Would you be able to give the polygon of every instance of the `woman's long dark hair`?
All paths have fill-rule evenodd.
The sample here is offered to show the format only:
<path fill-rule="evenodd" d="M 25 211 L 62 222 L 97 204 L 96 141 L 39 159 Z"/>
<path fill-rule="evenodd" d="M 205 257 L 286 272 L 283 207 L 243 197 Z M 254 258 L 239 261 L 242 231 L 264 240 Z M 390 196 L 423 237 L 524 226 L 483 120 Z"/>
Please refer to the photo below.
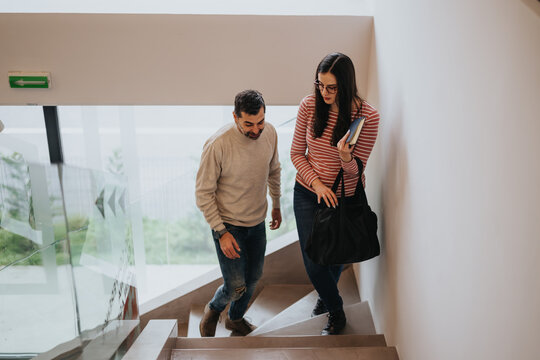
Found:
<path fill-rule="evenodd" d="M 338 89 L 336 99 L 339 111 L 336 125 L 332 135 L 331 145 L 335 146 L 348 130 L 351 122 L 351 111 L 353 100 L 361 111 L 363 100 L 358 94 L 354 66 L 350 58 L 346 55 L 336 52 L 325 56 L 318 65 L 315 75 L 315 81 L 318 81 L 318 73 L 331 73 L 336 77 Z M 321 137 L 327 125 L 329 113 L 330 105 L 326 104 L 316 84 L 314 91 L 316 97 L 315 106 L 314 137 Z"/>

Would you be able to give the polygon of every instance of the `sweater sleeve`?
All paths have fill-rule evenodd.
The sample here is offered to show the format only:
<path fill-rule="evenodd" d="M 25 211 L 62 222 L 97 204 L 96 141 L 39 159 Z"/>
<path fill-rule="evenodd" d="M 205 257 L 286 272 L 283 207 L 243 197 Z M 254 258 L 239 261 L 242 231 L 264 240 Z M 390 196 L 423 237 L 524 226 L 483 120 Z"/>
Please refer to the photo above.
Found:
<path fill-rule="evenodd" d="M 217 185 L 221 172 L 221 151 L 216 151 L 216 142 L 208 142 L 204 147 L 198 172 L 196 178 L 196 203 L 198 207 L 202 212 L 211 229 L 219 231 L 225 228 L 216 203 L 216 195 Z"/>
<path fill-rule="evenodd" d="M 280 185 L 281 167 L 279 160 L 278 147 L 278 140 L 276 131 L 273 128 L 274 136 L 274 150 L 272 158 L 270 164 L 268 181 L 269 191 L 270 196 L 272 200 L 272 204 L 273 208 L 280 208 L 280 203 L 281 189 Z"/>
<path fill-rule="evenodd" d="M 366 165 L 375 143 L 378 134 L 379 120 L 379 113 L 372 107 L 370 105 L 364 114 L 366 116 L 366 120 L 352 154 L 353 156 L 358 158 L 362 161 L 363 167 L 363 172 L 365 171 Z M 352 161 L 348 163 L 342 162 L 342 164 L 344 171 L 354 176 L 360 175 L 356 161 Z"/>
<path fill-rule="evenodd" d="M 306 103 L 308 98 L 304 98 L 301 103 L 299 109 L 296 121 L 295 129 L 290 153 L 292 162 L 299 174 L 305 182 L 311 186 L 312 182 L 318 178 L 312 167 L 308 161 L 306 153 L 307 149 L 307 142 L 306 135 L 309 116 L 309 112 Z"/>

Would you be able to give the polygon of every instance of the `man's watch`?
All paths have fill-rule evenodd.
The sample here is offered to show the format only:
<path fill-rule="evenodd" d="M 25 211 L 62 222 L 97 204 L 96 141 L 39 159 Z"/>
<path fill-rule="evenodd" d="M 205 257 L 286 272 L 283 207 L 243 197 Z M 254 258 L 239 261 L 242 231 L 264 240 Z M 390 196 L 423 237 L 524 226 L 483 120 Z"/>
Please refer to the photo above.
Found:
<path fill-rule="evenodd" d="M 224 228 L 224 229 L 217 231 L 216 231 L 219 236 L 220 239 L 224 234 L 228 232 L 227 228 Z"/>

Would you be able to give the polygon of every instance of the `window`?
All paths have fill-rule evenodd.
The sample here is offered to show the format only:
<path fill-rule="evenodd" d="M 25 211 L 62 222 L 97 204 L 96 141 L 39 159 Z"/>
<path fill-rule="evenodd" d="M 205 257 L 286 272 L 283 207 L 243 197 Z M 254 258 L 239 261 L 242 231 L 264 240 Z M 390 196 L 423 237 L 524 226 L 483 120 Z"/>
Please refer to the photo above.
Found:
<path fill-rule="evenodd" d="M 0 106 L 0 119 L 4 125 L 4 129 L 0 134 L 0 153 L 5 156 L 9 156 L 16 152 L 22 155 L 28 162 L 49 164 L 49 154 L 44 119 L 43 108 L 36 106 Z"/>
<path fill-rule="evenodd" d="M 133 223 L 133 232 L 137 280 L 142 302 L 191 279 L 217 265 L 217 259 L 209 227 L 195 203 L 195 179 L 203 146 L 208 137 L 224 125 L 233 121 L 232 106 L 63 106 L 58 109 L 65 164 L 104 171 L 125 177 L 129 191 L 129 208 Z M 295 172 L 289 158 L 289 152 L 298 106 L 268 106 L 265 118 L 276 127 L 282 168 L 282 214 L 284 220 L 280 230 L 266 232 L 269 240 L 296 229 L 292 207 L 292 194 Z"/>

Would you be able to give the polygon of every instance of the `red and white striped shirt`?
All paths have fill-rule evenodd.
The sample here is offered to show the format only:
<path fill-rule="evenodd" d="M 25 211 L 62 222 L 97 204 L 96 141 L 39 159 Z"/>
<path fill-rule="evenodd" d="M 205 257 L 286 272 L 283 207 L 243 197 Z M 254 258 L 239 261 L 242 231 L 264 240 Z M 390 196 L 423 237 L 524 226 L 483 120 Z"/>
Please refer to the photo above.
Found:
<path fill-rule="evenodd" d="M 327 125 L 321 137 L 314 138 L 313 126 L 315 115 L 315 95 L 308 95 L 302 101 L 299 108 L 291 150 L 291 160 L 297 171 L 296 180 L 303 186 L 312 191 L 311 185 L 314 180 L 320 179 L 324 185 L 331 187 L 341 167 L 344 168 L 345 196 L 353 196 L 358 178 L 358 167 L 356 161 L 346 162 L 341 161 L 337 147 L 331 145 L 332 134 L 337 121 L 338 113 L 330 110 Z M 360 116 L 367 117 L 353 151 L 352 156 L 360 158 L 365 168 L 370 154 L 375 143 L 378 131 L 379 119 L 378 111 L 365 101 Z M 359 115 L 354 112 L 351 116 L 351 122 Z M 362 172 L 362 182 L 365 187 L 365 176 Z M 336 195 L 341 196 L 339 185 Z"/>

